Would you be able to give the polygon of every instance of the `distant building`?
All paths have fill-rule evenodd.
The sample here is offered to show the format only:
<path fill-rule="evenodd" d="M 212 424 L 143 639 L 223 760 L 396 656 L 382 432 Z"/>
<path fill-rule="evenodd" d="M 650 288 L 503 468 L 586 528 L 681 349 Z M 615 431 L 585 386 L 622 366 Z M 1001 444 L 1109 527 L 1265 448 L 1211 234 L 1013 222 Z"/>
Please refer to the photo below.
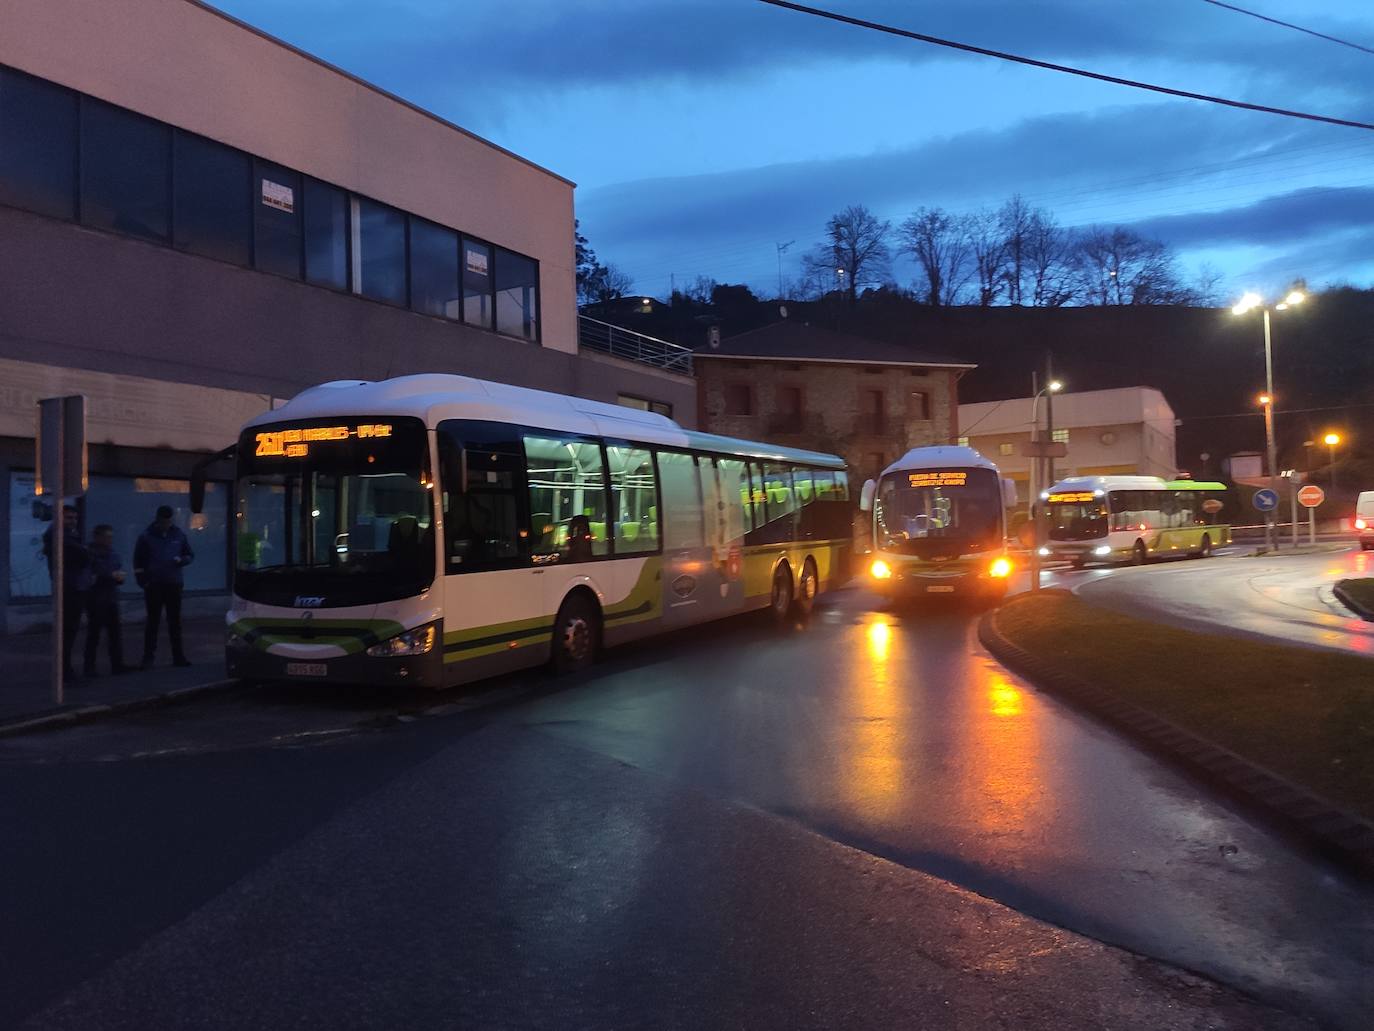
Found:
<path fill-rule="evenodd" d="M 694 354 L 698 384 L 698 426 L 712 432 L 839 454 L 847 459 L 856 482 L 871 476 L 913 446 L 953 443 L 958 433 L 957 383 L 973 364 L 896 345 L 837 333 L 803 323 L 783 321 L 721 341 Z"/>
<path fill-rule="evenodd" d="M 1054 395 L 1053 402 L 1053 439 L 1067 445 L 1067 457 L 1054 460 L 1055 475 L 1144 475 L 1172 477 L 1177 470 L 1175 448 L 1175 415 L 1161 392 L 1147 386 Z M 1032 401 L 1029 397 L 959 405 L 960 442 L 969 444 L 1000 466 L 1003 476 L 1016 481 L 1019 501 L 1025 502 L 1028 494 L 1031 459 L 1022 456 L 1023 446 L 1031 441 Z M 1046 401 L 1042 395 L 1037 407 L 1037 421 L 1043 437 Z"/>

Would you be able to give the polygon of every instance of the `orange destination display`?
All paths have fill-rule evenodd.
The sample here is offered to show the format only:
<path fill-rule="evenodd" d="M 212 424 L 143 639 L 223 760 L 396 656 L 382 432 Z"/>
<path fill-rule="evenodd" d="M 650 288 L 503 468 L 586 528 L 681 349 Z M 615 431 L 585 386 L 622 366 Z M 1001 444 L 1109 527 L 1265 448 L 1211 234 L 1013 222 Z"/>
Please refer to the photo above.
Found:
<path fill-rule="evenodd" d="M 1099 499 L 1094 492 L 1085 491 L 1071 492 L 1051 493 L 1046 500 L 1050 503 L 1089 503 Z"/>
<path fill-rule="evenodd" d="M 255 433 L 257 457 L 277 457 L 302 458 L 308 456 L 310 445 L 346 440 L 351 438 L 364 439 L 389 438 L 392 434 L 391 424 L 363 423 L 351 427 L 347 425 L 283 429 Z"/>
<path fill-rule="evenodd" d="M 909 486 L 915 488 L 942 487 L 959 487 L 966 486 L 968 474 L 965 470 L 943 470 L 933 471 L 908 472 Z"/>

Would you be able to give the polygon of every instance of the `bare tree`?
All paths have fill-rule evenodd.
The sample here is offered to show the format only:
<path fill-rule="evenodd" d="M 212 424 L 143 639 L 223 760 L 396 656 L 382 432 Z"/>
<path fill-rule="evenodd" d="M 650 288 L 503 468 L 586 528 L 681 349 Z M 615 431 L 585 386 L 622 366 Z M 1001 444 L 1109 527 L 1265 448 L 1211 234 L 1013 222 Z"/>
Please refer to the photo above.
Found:
<path fill-rule="evenodd" d="M 614 265 L 605 265 L 597 267 L 587 281 L 586 292 L 593 302 L 601 304 L 621 298 L 632 289 L 634 282 L 631 276 Z"/>
<path fill-rule="evenodd" d="M 955 304 L 969 278 L 969 246 L 962 221 L 942 209 L 921 208 L 901 224 L 900 231 L 904 251 L 912 256 L 920 267 L 925 283 L 924 302 L 934 306 Z"/>
<path fill-rule="evenodd" d="M 1100 305 L 1181 304 L 1190 302 L 1193 294 L 1181 282 L 1173 253 L 1163 242 L 1145 237 L 1126 227 L 1108 227 L 1093 226 L 1079 233 L 1074 249 L 1075 275 L 1083 303 Z"/>
<path fill-rule="evenodd" d="M 1193 295 L 1191 303 L 1208 307 L 1217 307 L 1221 305 L 1224 294 L 1223 288 L 1225 281 L 1223 273 L 1215 266 L 1209 262 L 1204 262 L 1199 267 L 1191 291 Z"/>
<path fill-rule="evenodd" d="M 1012 305 L 1023 305 L 1027 240 L 1033 213 L 1020 194 L 1015 194 L 999 209 L 997 217 L 1000 225 L 1006 252 L 1004 276 L 1008 303 Z"/>
<path fill-rule="evenodd" d="M 984 209 L 963 217 L 962 226 L 977 285 L 977 303 L 984 307 L 994 305 L 1006 284 L 1007 249 L 999 218 L 996 213 Z"/>
<path fill-rule="evenodd" d="M 1070 266 L 1073 248 L 1070 236 L 1058 224 L 1051 215 L 1041 209 L 1036 209 L 1032 214 L 1025 231 L 1023 256 L 1030 304 L 1037 307 L 1060 307 L 1074 300 L 1074 291 Z"/>
<path fill-rule="evenodd" d="M 850 205 L 829 219 L 826 229 L 828 240 L 803 258 L 803 273 L 805 278 L 818 285 L 834 280 L 852 307 L 862 287 L 882 285 L 888 275 L 890 252 L 887 241 L 891 231 L 891 222 L 880 220 L 863 205 Z"/>

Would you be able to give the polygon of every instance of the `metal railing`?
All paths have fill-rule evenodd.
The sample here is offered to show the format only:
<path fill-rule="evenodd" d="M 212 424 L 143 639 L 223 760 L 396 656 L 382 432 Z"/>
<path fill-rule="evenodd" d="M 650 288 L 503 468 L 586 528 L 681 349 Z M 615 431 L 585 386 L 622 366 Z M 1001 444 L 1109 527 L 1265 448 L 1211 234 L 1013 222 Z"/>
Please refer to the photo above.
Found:
<path fill-rule="evenodd" d="M 617 357 L 688 375 L 692 375 L 692 351 L 688 348 L 620 327 L 583 315 L 578 315 L 578 347 L 602 352 Z"/>

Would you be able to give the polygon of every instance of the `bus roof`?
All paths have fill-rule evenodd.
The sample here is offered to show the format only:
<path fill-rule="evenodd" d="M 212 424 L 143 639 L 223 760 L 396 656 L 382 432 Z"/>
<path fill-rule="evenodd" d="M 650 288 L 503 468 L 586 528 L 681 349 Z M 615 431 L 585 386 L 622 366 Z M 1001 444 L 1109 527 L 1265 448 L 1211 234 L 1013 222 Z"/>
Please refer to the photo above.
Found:
<path fill-rule="evenodd" d="M 1166 488 L 1175 490 L 1223 491 L 1228 489 L 1226 484 L 1218 481 L 1201 481 L 1189 479 L 1178 479 L 1166 481 Z"/>
<path fill-rule="evenodd" d="M 264 412 L 247 423 L 243 428 L 326 417 L 375 416 L 412 416 L 422 419 L 431 428 L 450 418 L 511 423 L 535 428 L 616 438 L 638 442 L 840 469 L 846 465 L 839 456 L 687 430 L 663 415 L 596 401 L 453 374 L 416 374 L 379 381 L 335 381 L 306 389 L 279 408 Z"/>
<path fill-rule="evenodd" d="M 1133 475 L 1100 475 L 1068 477 L 1059 481 L 1050 488 L 1048 493 L 1093 491 L 1091 490 L 1165 490 L 1167 485 L 1164 480 L 1158 477 Z"/>
<path fill-rule="evenodd" d="M 898 471 L 947 468 L 986 468 L 997 472 L 997 466 L 972 447 L 949 445 L 938 445 L 914 448 L 885 468 L 883 474 Z"/>

